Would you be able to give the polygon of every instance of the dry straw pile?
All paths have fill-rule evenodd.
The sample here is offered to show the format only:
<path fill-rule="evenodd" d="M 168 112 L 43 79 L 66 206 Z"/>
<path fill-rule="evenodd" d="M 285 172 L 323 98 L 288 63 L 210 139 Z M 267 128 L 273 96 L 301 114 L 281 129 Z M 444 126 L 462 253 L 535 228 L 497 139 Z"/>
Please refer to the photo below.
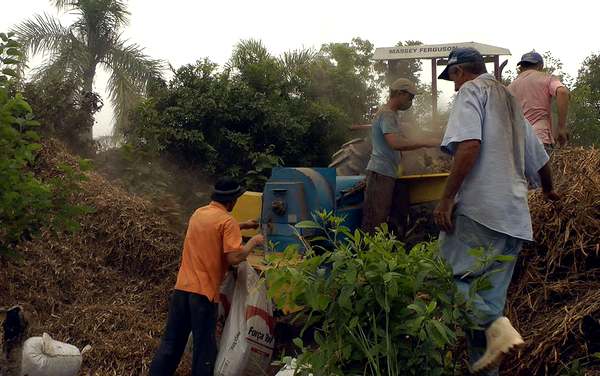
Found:
<path fill-rule="evenodd" d="M 519 258 L 517 269 L 509 293 L 508 315 L 527 340 L 527 347 L 522 351 L 518 360 L 512 359 L 506 362 L 506 375 L 556 374 L 570 360 L 580 358 L 585 362 L 588 356 L 600 350 L 600 150 L 585 148 L 558 149 L 551 158 L 556 191 L 562 196 L 562 202 L 554 204 L 545 200 L 540 191 L 533 192 L 530 197 L 530 206 L 536 243 L 526 247 Z"/>
<path fill-rule="evenodd" d="M 95 173 L 90 173 L 77 200 L 95 208 L 96 212 L 83 218 L 81 231 L 74 236 L 56 236 L 46 233 L 23 248 L 23 260 L 2 265 L 0 275 L 0 305 L 24 304 L 34 316 L 30 335 L 40 335 L 44 330 L 57 339 L 82 347 L 90 343 L 95 349 L 85 358 L 82 374 L 99 375 L 138 375 L 146 373 L 165 321 L 168 295 L 174 283 L 183 234 L 174 232 L 164 218 L 156 214 L 148 201 L 129 195 Z M 531 194 L 530 203 L 537 243 L 527 247 L 521 254 L 509 296 L 508 311 L 511 319 L 527 339 L 528 346 L 520 355 L 520 359 L 509 359 L 504 366 L 506 375 L 555 374 L 563 363 L 600 350 L 600 191 L 600 151 L 593 149 L 564 149 L 556 152 L 552 158 L 557 191 L 564 196 L 559 206 L 546 202 L 538 191 Z M 57 143 L 48 141 L 40 156 L 39 175 L 57 175 L 56 166 L 60 163 L 76 164 L 74 159 Z M 189 373 L 189 358 L 180 368 L 181 375 Z"/>
<path fill-rule="evenodd" d="M 41 335 L 45 330 L 55 339 L 73 344 L 81 348 L 89 343 L 94 348 L 84 359 L 82 375 L 138 375 L 146 373 L 166 320 L 167 301 L 170 290 L 174 285 L 183 234 L 173 232 L 169 223 L 154 213 L 149 202 L 129 195 L 95 173 L 89 173 L 89 180 L 83 183 L 81 194 L 73 199 L 95 208 L 95 213 L 82 218 L 81 229 L 77 234 L 56 236 L 45 232 L 39 239 L 28 244 L 22 249 L 23 259 L 0 266 L 0 305 L 23 304 L 33 316 L 29 335 Z M 39 176 L 56 176 L 58 163 L 78 164 L 57 142 L 47 142 L 39 157 Z M 189 360 L 179 368 L 182 375 L 189 373 Z"/>

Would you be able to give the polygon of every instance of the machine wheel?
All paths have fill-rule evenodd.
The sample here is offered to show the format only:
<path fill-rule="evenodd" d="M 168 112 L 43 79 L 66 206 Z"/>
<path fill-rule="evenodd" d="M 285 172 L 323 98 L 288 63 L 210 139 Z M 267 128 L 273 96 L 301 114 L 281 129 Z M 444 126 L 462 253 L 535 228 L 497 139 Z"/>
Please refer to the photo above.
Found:
<path fill-rule="evenodd" d="M 372 148 L 370 139 L 366 138 L 357 138 L 345 143 L 332 157 L 332 161 L 329 167 L 336 168 L 336 172 L 338 176 L 343 176 L 364 175 L 366 172 L 366 168 L 369 161 Z"/>

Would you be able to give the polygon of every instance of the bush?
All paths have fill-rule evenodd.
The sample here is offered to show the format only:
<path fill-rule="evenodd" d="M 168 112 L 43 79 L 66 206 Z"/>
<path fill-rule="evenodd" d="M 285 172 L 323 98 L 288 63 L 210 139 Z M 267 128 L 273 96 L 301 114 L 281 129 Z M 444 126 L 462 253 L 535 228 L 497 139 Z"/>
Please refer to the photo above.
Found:
<path fill-rule="evenodd" d="M 451 268 L 438 257 L 436 243 L 421 243 L 409 250 L 405 249 L 402 243 L 390 236 L 385 228 L 372 235 L 367 235 L 357 230 L 353 233 L 341 225 L 342 219 L 321 212 L 316 222 L 301 222 L 296 227 L 313 229 L 324 234 L 305 243 L 307 254 L 301 259 L 296 247 L 289 247 L 281 257 L 267 257 L 276 267 L 266 272 L 270 294 L 279 308 L 303 307 L 298 315 L 305 323 L 304 330 L 311 328 L 315 330 L 311 345 L 306 345 L 299 337 L 293 341 L 299 348 L 298 364 L 302 374 L 309 373 L 316 375 L 446 375 L 461 374 L 460 365 L 455 348 L 460 337 L 464 335 L 462 328 L 473 327 L 471 319 L 475 313 L 470 302 L 456 289 Z M 484 275 L 477 286 L 486 288 Z M 315 242 L 328 245 L 315 246 Z"/>
<path fill-rule="evenodd" d="M 187 65 L 177 70 L 168 87 L 157 90 L 151 98 L 140 105 L 132 115 L 131 122 L 132 126 L 126 134 L 127 141 L 137 148 L 147 148 L 175 158 L 181 166 L 199 166 L 209 176 L 225 174 L 244 179 L 247 171 L 261 172 L 261 176 L 268 176 L 265 161 L 272 166 L 282 161 L 289 166 L 327 166 L 331 154 L 343 139 L 340 133 L 342 128 L 341 114 L 335 107 L 314 102 L 302 97 L 279 92 L 268 79 L 264 86 L 254 82 L 257 78 L 252 79 L 226 71 L 219 71 L 215 65 L 205 60 L 194 65 Z M 251 183 L 260 182 L 261 178 L 252 178 Z"/>
<path fill-rule="evenodd" d="M 34 118 L 30 106 L 19 93 L 14 94 L 11 89 L 15 84 L 18 74 L 12 67 L 18 63 L 21 56 L 18 43 L 11 39 L 12 35 L 0 33 L 0 114 L 0 258 L 15 254 L 16 248 L 22 241 L 31 238 L 42 226 L 54 230 L 75 230 L 78 226 L 76 219 L 77 215 L 89 211 L 85 207 L 71 204 L 69 198 L 78 186 L 78 182 L 84 178 L 81 172 L 71 166 L 60 166 L 62 175 L 43 181 L 37 178 L 33 171 L 36 155 L 41 148 L 38 134 L 32 130 L 40 124 Z M 88 161 L 81 161 L 81 169 L 89 168 Z"/>
<path fill-rule="evenodd" d="M 600 146 L 600 54 L 592 54 L 586 58 L 580 67 L 574 90 L 571 92 L 570 118 L 573 140 L 576 144 L 581 145 Z"/>
<path fill-rule="evenodd" d="M 103 104 L 98 94 L 90 92 L 83 92 L 78 86 L 77 80 L 72 77 L 66 78 L 51 76 L 47 76 L 25 83 L 22 93 L 30 105 L 36 118 L 42 123 L 38 131 L 42 136 L 56 137 L 66 144 L 71 150 L 82 155 L 92 154 L 94 146 L 87 137 L 83 137 L 89 124 L 89 118 L 99 111 Z"/>

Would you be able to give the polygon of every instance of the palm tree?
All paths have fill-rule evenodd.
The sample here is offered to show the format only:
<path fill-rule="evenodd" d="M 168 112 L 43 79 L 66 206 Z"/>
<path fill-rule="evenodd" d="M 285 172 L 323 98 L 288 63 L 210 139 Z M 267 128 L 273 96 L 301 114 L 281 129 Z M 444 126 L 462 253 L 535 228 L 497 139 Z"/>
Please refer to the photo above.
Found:
<path fill-rule="evenodd" d="M 125 2 L 120 0 L 52 0 L 52 4 L 60 11 L 69 12 L 79 15 L 78 20 L 69 26 L 63 26 L 59 20 L 47 14 L 37 15 L 15 27 L 16 39 L 21 43 L 27 55 L 31 56 L 42 53 L 49 55 L 43 65 L 37 69 L 34 78 L 41 78 L 53 75 L 76 80 L 83 94 L 92 93 L 94 80 L 98 67 L 102 67 L 111 73 L 107 86 L 110 99 L 115 111 L 116 126 L 115 133 L 121 133 L 126 126 L 127 113 L 145 92 L 146 85 L 150 79 L 160 77 L 163 64 L 160 60 L 151 59 L 143 53 L 143 49 L 139 45 L 130 43 L 122 38 L 120 31 L 128 22 L 129 13 L 126 9 Z M 84 128 L 82 138 L 91 142 L 92 136 L 93 116 L 90 111 L 89 122 Z"/>

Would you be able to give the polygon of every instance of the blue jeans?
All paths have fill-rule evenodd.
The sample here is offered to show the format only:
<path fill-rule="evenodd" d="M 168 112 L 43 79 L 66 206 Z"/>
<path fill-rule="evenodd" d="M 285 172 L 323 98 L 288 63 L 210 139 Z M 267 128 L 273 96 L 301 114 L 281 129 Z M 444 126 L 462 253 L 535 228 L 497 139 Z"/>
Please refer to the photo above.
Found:
<path fill-rule="evenodd" d="M 452 268 L 458 290 L 468 298 L 471 285 L 476 277 L 489 273 L 487 278 L 492 285 L 491 289 L 479 291 L 475 294 L 472 300 L 477 313 L 473 320 L 485 329 L 495 320 L 503 315 L 507 292 L 513 273 L 517 257 L 522 247 L 524 241 L 490 229 L 463 215 L 455 215 L 453 220 L 454 224 L 454 231 L 449 234 L 442 232 L 439 238 L 440 254 Z M 475 362 L 485 351 L 485 336 L 483 331 L 472 331 L 466 336 L 471 364 Z M 477 258 L 468 254 L 469 250 L 482 247 L 486 252 L 486 256 L 514 256 L 513 260 L 508 262 L 492 262 L 485 265 L 477 265 Z M 497 370 L 493 370 L 487 375 L 498 375 Z"/>
<path fill-rule="evenodd" d="M 180 361 L 189 337 L 190 331 L 192 332 L 193 342 L 192 370 L 191 375 L 198 376 L 212 376 L 217 350 L 215 335 L 218 305 L 208 300 L 206 296 L 178 290 L 174 290 L 170 300 L 168 317 L 164 335 L 150 367 L 150 376 L 168 376 L 174 374 Z"/>

